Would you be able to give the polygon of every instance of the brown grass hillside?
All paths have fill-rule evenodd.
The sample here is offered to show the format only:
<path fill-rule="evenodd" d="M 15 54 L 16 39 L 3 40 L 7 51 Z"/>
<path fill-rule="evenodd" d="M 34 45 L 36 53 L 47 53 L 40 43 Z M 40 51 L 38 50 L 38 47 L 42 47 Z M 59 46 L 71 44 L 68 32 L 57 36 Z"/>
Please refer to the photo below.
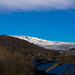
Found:
<path fill-rule="evenodd" d="M 31 62 L 35 59 L 45 59 L 51 61 L 55 61 L 57 60 L 61 62 L 61 60 L 64 64 L 65 62 L 65 57 L 59 55 L 61 54 L 57 51 L 51 50 L 49 50 L 45 49 L 33 44 L 28 42 L 24 40 L 20 40 L 20 39 L 9 36 L 4 35 L 0 35 L 0 75 L 33 75 L 35 74 L 35 70 L 34 72 L 32 65 L 31 67 Z M 71 58 L 72 60 L 70 61 L 74 60 L 74 56 L 73 59 Z M 69 63 L 68 60 L 67 63 Z M 62 60 L 63 58 L 63 62 Z M 70 60 L 70 57 L 69 58 Z"/>
<path fill-rule="evenodd" d="M 0 75 L 34 75 L 33 67 L 31 65 L 31 61 L 32 63 L 33 59 L 39 59 L 37 58 L 41 59 L 45 59 L 52 60 L 56 59 L 56 56 L 59 55 L 59 52 L 45 49 L 33 44 L 23 40 L 20 40 L 20 39 L 9 36 L 0 35 Z"/>

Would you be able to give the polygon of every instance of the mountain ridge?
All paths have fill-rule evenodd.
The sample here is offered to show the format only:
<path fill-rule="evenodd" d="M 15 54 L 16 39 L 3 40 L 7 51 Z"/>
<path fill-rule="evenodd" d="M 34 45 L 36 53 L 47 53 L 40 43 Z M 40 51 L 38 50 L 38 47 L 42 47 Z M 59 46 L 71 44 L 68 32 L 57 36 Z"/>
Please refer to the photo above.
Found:
<path fill-rule="evenodd" d="M 69 50 L 70 49 L 75 48 L 75 43 L 65 42 L 51 41 L 47 41 L 47 40 L 34 37 L 26 36 L 14 35 L 10 35 L 13 37 L 17 38 L 28 41 L 29 42 L 39 46 L 43 47 L 47 49 L 58 50 Z"/>

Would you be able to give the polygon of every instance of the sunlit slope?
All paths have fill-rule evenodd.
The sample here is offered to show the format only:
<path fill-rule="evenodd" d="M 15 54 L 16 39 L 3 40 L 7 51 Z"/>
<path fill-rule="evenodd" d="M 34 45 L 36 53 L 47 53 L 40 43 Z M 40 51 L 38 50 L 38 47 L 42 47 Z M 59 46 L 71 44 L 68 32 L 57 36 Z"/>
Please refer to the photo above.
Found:
<path fill-rule="evenodd" d="M 25 40 L 36 45 L 43 47 L 47 49 L 58 50 L 69 50 L 73 48 L 75 48 L 75 43 L 63 42 L 52 41 L 48 41 L 43 39 L 33 37 L 27 36 L 14 36 L 13 34 L 12 38 L 13 37 Z"/>

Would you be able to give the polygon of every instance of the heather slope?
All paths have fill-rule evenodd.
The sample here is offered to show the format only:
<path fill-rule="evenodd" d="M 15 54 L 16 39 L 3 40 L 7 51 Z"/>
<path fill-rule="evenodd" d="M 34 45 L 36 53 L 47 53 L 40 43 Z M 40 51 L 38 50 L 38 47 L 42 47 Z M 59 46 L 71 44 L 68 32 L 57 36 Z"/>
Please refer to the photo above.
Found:
<path fill-rule="evenodd" d="M 51 61 L 57 61 L 57 60 L 63 63 L 70 63 L 69 62 L 69 61 L 67 61 L 65 61 L 65 57 L 66 57 L 66 59 L 68 56 L 68 55 L 67 53 L 67 57 L 66 56 L 66 53 L 65 55 L 64 52 L 62 54 L 57 51 L 48 49 L 42 48 L 38 46 L 28 42 L 28 41 L 16 38 L 10 36 L 0 35 L 0 75 L 33 75 L 35 74 L 35 70 L 34 72 L 32 65 L 31 67 L 31 62 L 35 59 L 45 59 Z M 75 58 L 74 56 L 70 55 L 69 56 L 69 60 L 70 58 L 72 59 L 70 61 L 73 61 L 74 62 L 70 62 L 71 63 L 73 64 L 75 62 L 74 60 Z M 64 60 L 62 61 L 62 58 Z M 64 57 L 62 56 L 64 55 Z M 71 57 L 70 56 L 72 56 L 72 58 Z"/>
<path fill-rule="evenodd" d="M 19 38 L 15 38 L 13 37 L 0 35 L 0 75 L 34 75 L 35 72 L 34 71 L 32 65 L 31 67 L 31 62 L 35 59 L 39 59 L 37 58 L 42 59 L 50 59 L 48 60 L 56 59 L 56 56 L 59 55 L 59 52 L 50 50 L 47 50 L 36 45 L 30 43 L 26 41 L 18 39 Z"/>

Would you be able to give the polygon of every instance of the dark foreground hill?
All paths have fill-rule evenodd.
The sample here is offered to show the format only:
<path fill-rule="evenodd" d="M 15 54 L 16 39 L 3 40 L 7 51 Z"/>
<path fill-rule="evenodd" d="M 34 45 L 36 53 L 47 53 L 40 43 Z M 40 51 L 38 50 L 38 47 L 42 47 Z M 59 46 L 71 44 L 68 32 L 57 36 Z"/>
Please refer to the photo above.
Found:
<path fill-rule="evenodd" d="M 38 46 L 35 45 L 26 41 L 18 39 L 13 37 L 0 35 L 0 75 L 33 75 L 34 74 L 33 69 L 33 67 L 31 65 L 32 60 L 35 58 L 36 59 L 40 58 L 41 59 L 47 59 L 51 60 L 54 59 L 58 54 L 59 56 L 59 52 L 55 51 L 47 50 Z"/>
<path fill-rule="evenodd" d="M 57 51 L 49 50 L 45 49 L 33 44 L 28 42 L 24 40 L 20 40 L 20 39 L 8 36 L 0 35 L 0 75 L 33 75 L 35 74 L 35 70 L 34 72 L 32 65 L 31 67 L 31 62 L 35 59 L 44 59 L 52 61 L 54 60 L 54 61 L 58 59 L 59 60 L 60 53 Z M 65 57 L 63 58 L 64 57 L 60 57 L 64 60 Z M 74 56 L 73 58 L 75 58 Z"/>
<path fill-rule="evenodd" d="M 11 53 L 14 54 L 16 52 L 18 52 L 24 55 L 30 55 L 34 57 L 41 56 L 42 59 L 42 55 L 43 56 L 47 57 L 48 53 L 51 54 L 48 56 L 53 56 L 51 57 L 59 55 L 59 52 L 57 51 L 49 50 L 48 48 L 48 50 L 40 47 L 31 43 L 27 42 L 27 41 L 16 38 L 10 36 L 6 36 L 0 35 L 0 47 L 5 49 L 6 51 Z"/>

